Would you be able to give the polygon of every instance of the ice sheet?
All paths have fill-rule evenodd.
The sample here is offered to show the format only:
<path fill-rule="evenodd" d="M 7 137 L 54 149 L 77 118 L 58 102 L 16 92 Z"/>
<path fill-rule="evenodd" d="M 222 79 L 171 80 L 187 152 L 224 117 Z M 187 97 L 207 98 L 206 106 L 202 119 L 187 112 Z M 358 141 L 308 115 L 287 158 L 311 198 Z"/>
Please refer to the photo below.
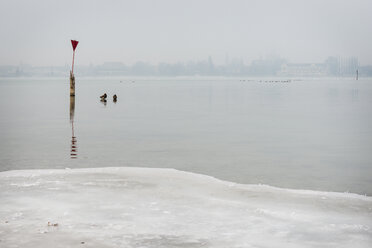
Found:
<path fill-rule="evenodd" d="M 0 173 L 0 247 L 167 247 L 334 247 L 372 247 L 372 198 L 355 194 L 283 189 L 262 185 L 243 185 L 223 181 L 207 176 L 167 169 L 131 168 L 97 168 L 87 169 L 8 171 Z"/>

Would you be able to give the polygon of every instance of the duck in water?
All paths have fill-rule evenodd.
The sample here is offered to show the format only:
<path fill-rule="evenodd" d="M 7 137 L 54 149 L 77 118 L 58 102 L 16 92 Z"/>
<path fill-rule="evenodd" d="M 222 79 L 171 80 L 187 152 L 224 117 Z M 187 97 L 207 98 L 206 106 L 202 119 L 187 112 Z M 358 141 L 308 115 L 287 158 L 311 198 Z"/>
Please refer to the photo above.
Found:
<path fill-rule="evenodd" d="M 105 92 L 104 94 L 100 96 L 101 100 L 106 100 L 107 96 L 107 94 Z"/>
<path fill-rule="evenodd" d="M 117 95 L 115 95 L 117 94 L 113 95 L 113 102 L 117 102 Z"/>

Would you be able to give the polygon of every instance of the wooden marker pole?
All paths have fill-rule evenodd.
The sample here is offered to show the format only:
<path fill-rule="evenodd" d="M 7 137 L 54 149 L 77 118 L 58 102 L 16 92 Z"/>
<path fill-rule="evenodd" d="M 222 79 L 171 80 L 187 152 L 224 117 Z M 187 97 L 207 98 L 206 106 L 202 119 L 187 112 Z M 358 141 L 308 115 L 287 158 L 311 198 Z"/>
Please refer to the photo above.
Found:
<path fill-rule="evenodd" d="M 73 51 L 72 68 L 70 72 L 70 120 L 72 128 L 71 153 L 70 151 L 71 160 L 72 159 L 76 159 L 77 157 L 77 141 L 76 137 L 74 133 L 74 124 L 75 104 L 75 83 L 74 68 L 74 64 L 75 50 L 79 42 L 75 40 L 71 40 L 72 48 L 73 46 Z"/>
<path fill-rule="evenodd" d="M 75 77 L 73 72 L 74 66 L 74 60 L 75 54 L 75 50 L 79 42 L 75 40 L 71 40 L 72 45 L 73 49 L 73 55 L 72 66 L 72 70 L 70 72 L 70 96 L 75 96 Z"/>
<path fill-rule="evenodd" d="M 75 78 L 71 70 L 70 72 L 70 96 L 75 96 Z"/>

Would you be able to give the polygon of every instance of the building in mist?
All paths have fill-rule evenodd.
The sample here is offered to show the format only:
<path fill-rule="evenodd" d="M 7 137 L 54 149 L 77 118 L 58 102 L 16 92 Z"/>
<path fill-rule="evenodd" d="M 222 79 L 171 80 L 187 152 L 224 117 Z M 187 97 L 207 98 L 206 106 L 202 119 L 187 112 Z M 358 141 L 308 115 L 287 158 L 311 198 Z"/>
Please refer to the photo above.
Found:
<path fill-rule="evenodd" d="M 356 71 L 359 67 L 359 62 L 357 57 L 346 57 L 348 58 L 342 57 L 328 57 L 326 61 L 325 62 L 327 69 L 327 74 L 331 76 L 351 76 L 355 75 Z"/>
<path fill-rule="evenodd" d="M 357 70 L 359 65 L 358 60 L 358 58 L 354 57 L 351 57 L 347 58 L 340 58 L 340 75 L 343 76 L 348 76 L 355 75 L 356 71 Z"/>
<path fill-rule="evenodd" d="M 322 63 L 313 64 L 307 63 L 290 63 L 286 64 L 282 64 L 280 71 L 278 72 L 278 76 L 291 76 L 306 77 L 310 77 L 310 76 L 314 77 L 319 77 L 326 76 L 327 72 L 326 65 Z"/>
<path fill-rule="evenodd" d="M 286 60 L 274 54 L 272 54 L 263 59 L 261 58 L 262 59 L 253 60 L 251 64 L 247 69 L 246 71 L 248 75 L 259 76 L 263 75 L 266 76 L 276 76 L 281 69 L 281 66 L 287 62 Z"/>
<path fill-rule="evenodd" d="M 342 57 L 328 57 L 324 63 L 296 63 L 282 64 L 280 70 L 277 75 L 282 76 L 300 76 L 307 77 L 311 76 L 313 77 L 332 76 L 343 77 L 354 76 L 359 66 L 358 57 L 350 57 L 346 58 Z"/>

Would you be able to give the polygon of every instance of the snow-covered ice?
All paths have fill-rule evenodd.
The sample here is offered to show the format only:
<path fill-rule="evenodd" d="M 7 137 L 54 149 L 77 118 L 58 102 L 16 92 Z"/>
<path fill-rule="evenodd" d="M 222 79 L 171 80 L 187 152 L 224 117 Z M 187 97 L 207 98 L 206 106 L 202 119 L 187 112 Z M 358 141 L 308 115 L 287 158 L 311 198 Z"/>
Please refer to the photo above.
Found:
<path fill-rule="evenodd" d="M 372 247 L 372 197 L 346 193 L 319 192 L 315 191 L 282 189 L 264 185 L 243 185 L 223 181 L 207 176 L 167 169 L 131 168 L 101 168 L 97 169 L 36 170 L 0 172 L 0 247 L 144 247 L 148 248 L 169 247 L 298 247 Z"/>

